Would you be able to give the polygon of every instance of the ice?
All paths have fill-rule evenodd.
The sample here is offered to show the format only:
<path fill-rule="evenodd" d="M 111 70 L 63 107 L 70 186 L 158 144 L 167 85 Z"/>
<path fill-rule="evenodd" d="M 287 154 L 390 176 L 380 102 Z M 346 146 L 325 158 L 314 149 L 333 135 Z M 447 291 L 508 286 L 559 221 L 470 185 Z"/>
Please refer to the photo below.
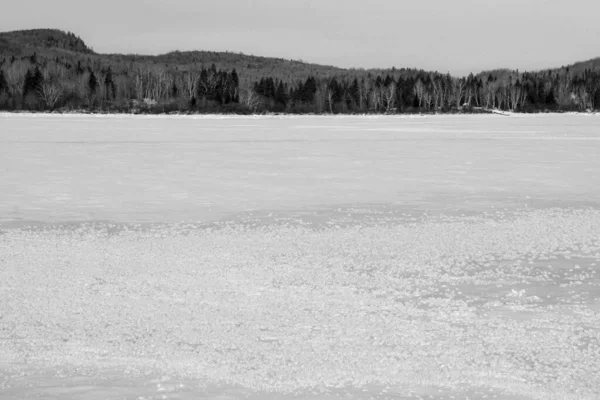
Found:
<path fill-rule="evenodd" d="M 164 222 L 217 219 L 232 213 L 256 210 L 288 210 L 313 206 L 361 203 L 392 203 L 407 207 L 434 210 L 484 210 L 545 205 L 554 206 L 597 205 L 600 198 L 600 185 L 593 184 L 593 177 L 600 176 L 599 140 L 600 116 L 573 115 L 536 117 L 462 116 L 416 118 L 382 117 L 210 118 L 110 116 L 51 116 L 1 115 L 0 120 L 0 215 L 3 220 L 38 220 L 43 221 L 94 220 Z"/>
<path fill-rule="evenodd" d="M 2 114 L 0 124 L 0 398 L 91 399 L 303 398 L 408 399 L 494 398 L 499 399 L 594 399 L 600 397 L 600 206 L 600 187 L 593 178 L 600 173 L 600 116 L 566 115 L 520 116 L 341 117 L 174 117 L 22 115 Z"/>

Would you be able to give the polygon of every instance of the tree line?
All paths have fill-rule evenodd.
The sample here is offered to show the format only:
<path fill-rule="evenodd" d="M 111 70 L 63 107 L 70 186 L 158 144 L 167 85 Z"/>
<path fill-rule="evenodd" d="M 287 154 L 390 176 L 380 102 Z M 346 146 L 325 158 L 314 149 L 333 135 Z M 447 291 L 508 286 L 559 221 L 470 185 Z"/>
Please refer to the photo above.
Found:
<path fill-rule="evenodd" d="M 330 113 L 335 114 L 356 113 L 467 112 L 483 109 L 496 109 L 523 112 L 596 110 L 600 108 L 600 71 L 595 69 L 573 71 L 568 68 L 536 72 L 498 71 L 458 78 L 450 75 L 411 69 L 395 69 L 377 72 L 361 70 L 341 70 L 329 74 L 298 79 L 273 72 L 272 76 L 265 75 L 261 77 L 239 74 L 235 68 L 228 70 L 211 66 L 183 66 L 175 64 L 141 62 L 94 57 L 40 56 L 34 54 L 18 57 L 13 56 L 0 58 L 0 110 L 67 111 L 150 112 L 154 113 L 177 112 L 244 113 L 282 112 L 291 113 Z"/>

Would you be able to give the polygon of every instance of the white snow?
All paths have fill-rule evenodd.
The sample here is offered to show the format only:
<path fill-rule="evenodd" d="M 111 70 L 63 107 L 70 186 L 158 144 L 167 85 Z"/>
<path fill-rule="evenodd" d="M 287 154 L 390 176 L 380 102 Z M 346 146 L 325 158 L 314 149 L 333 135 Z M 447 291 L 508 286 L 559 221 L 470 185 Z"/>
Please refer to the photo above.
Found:
<path fill-rule="evenodd" d="M 346 117 L 232 118 L 0 115 L 0 398 L 108 399 L 287 398 L 417 398 L 593 399 L 600 397 L 600 206 L 600 187 L 593 178 L 600 175 L 600 117 L 575 115 L 525 116 Z"/>
<path fill-rule="evenodd" d="M 4 221 L 17 220 L 63 221 L 68 220 L 161 221 L 165 222 L 216 219 L 230 213 L 254 210 L 286 210 L 307 206 L 358 203 L 391 203 L 419 208 L 480 210 L 541 204 L 573 206 L 588 203 L 599 204 L 600 186 L 592 182 L 600 174 L 600 117 L 562 116 L 507 118 L 484 116 L 415 118 L 313 117 L 281 118 L 185 118 L 114 116 L 46 116 L 11 115 L 0 117 L 0 216 Z M 240 121 L 252 121 L 252 126 L 244 126 Z"/>

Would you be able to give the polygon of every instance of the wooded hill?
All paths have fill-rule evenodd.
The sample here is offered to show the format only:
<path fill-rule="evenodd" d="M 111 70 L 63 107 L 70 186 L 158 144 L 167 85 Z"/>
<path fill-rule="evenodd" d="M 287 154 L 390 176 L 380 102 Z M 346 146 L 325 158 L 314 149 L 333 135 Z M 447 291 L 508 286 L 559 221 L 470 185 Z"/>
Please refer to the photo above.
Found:
<path fill-rule="evenodd" d="M 81 110 L 123 112 L 209 112 L 370 113 L 435 112 L 470 112 L 481 109 L 496 109 L 527 112 L 544 111 L 592 110 L 600 108 L 600 58 L 555 69 L 524 73 L 508 70 L 497 70 L 461 77 L 413 69 L 346 69 L 277 58 L 260 57 L 228 52 L 177 51 L 155 56 L 96 53 L 74 34 L 52 29 L 41 29 L 0 33 L 0 110 Z"/>

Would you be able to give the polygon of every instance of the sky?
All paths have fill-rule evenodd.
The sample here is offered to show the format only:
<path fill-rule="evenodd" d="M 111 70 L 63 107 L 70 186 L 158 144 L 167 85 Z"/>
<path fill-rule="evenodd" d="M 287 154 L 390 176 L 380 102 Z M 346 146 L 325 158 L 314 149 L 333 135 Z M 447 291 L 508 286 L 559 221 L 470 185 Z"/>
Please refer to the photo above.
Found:
<path fill-rule="evenodd" d="M 530 70 L 557 67 L 600 56 L 600 0 L 292 0 L 104 0 L 98 3 L 79 0 L 32 0 L 11 3 L 10 10 L 0 13 L 0 31 L 40 28 L 55 28 L 74 32 L 98 53 L 118 53 L 159 54 L 175 50 L 206 50 L 239 52 L 255 55 L 299 60 L 348 68 L 420 68 L 459 75 L 499 68 Z"/>

